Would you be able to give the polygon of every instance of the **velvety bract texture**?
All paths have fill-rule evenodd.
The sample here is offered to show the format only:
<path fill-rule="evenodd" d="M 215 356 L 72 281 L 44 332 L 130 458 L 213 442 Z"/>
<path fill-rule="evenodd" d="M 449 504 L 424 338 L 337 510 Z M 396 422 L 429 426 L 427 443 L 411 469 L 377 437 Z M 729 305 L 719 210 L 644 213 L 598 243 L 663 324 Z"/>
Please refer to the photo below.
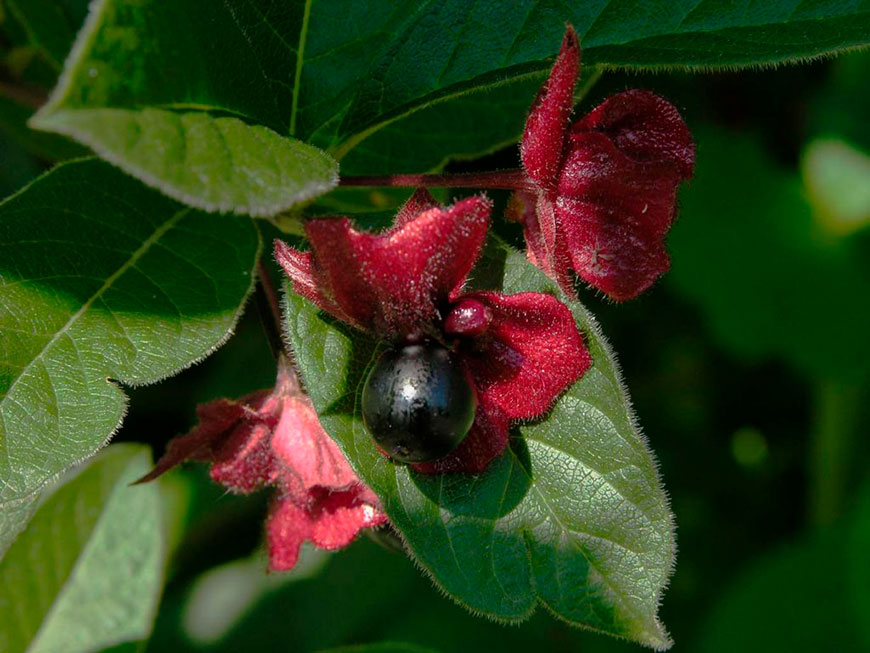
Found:
<path fill-rule="evenodd" d="M 324 549 L 337 549 L 348 545 L 363 528 L 378 526 L 388 522 L 374 493 L 359 480 L 335 443 L 322 428 L 308 397 L 302 392 L 294 372 L 283 358 L 279 362 L 277 382 L 274 390 L 258 392 L 238 400 L 219 399 L 197 407 L 199 425 L 189 433 L 170 442 L 167 451 L 154 468 L 141 482 L 152 480 L 187 459 L 211 462 L 211 478 L 234 492 L 249 493 L 271 485 L 277 488 L 267 523 L 267 534 L 270 568 L 285 571 L 295 566 L 301 544 L 307 540 Z"/>
<path fill-rule="evenodd" d="M 524 224 L 529 258 L 570 293 L 572 285 L 569 269 L 616 301 L 628 300 L 642 293 L 669 269 L 669 259 L 663 240 L 674 219 L 677 186 L 692 174 L 695 155 L 692 137 L 675 107 L 656 94 L 634 89 L 610 97 L 587 115 L 569 126 L 574 87 L 579 73 L 580 47 L 573 29 L 569 25 L 556 63 L 530 110 L 521 146 L 523 166 L 536 192 L 520 191 L 513 196 L 508 214 Z"/>
<path fill-rule="evenodd" d="M 393 228 L 379 235 L 356 231 L 347 218 L 317 219 L 305 224 L 312 251 L 298 252 L 279 240 L 275 244 L 275 257 L 290 277 L 294 290 L 336 317 L 395 345 L 429 339 L 448 344 L 474 384 L 479 406 L 470 432 L 455 451 L 438 461 L 413 465 L 422 473 L 481 472 L 506 447 L 510 419 L 536 419 L 550 408 L 557 397 L 586 371 L 592 362 L 569 309 L 555 297 L 540 293 L 505 295 L 495 292 L 464 292 L 463 286 L 484 245 L 489 224 L 491 204 L 484 196 L 474 196 L 442 209 L 425 190 L 418 190 L 399 212 Z"/>

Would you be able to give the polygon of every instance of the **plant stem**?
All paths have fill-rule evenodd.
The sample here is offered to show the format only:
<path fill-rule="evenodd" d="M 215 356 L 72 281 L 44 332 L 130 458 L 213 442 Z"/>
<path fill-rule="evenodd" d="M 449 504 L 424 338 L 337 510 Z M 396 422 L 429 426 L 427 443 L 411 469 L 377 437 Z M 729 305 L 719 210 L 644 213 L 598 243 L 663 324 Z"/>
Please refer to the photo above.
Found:
<path fill-rule="evenodd" d="M 476 188 L 526 190 L 533 190 L 533 185 L 522 169 L 474 173 L 444 174 L 406 174 L 382 176 L 347 176 L 340 179 L 339 185 L 352 187 L 367 186 L 390 187 L 443 187 Z"/>
<path fill-rule="evenodd" d="M 282 330 L 282 313 L 277 293 L 273 285 L 268 270 L 261 258 L 257 263 L 257 269 L 258 281 L 255 293 L 259 317 L 270 347 L 274 356 L 277 360 L 284 350 L 284 344 L 281 336 Z"/>

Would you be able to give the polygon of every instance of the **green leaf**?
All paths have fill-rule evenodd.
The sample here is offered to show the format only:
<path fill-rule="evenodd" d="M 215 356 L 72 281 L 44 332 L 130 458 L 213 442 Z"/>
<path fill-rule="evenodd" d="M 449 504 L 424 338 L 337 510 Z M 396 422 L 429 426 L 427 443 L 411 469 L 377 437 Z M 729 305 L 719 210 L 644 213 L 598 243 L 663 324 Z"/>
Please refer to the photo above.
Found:
<path fill-rule="evenodd" d="M 33 109 L 7 97 L 0 96 L 0 128 L 4 133 L 4 137 L 8 137 L 15 141 L 19 146 L 31 154 L 46 161 L 56 161 L 88 155 L 86 149 L 62 136 L 58 135 L 34 131 L 28 127 L 27 122 L 33 114 Z M 12 190 L 16 190 L 23 184 L 19 184 Z"/>
<path fill-rule="evenodd" d="M 19 651 L 39 652 L 96 650 L 124 642 L 145 640 L 151 629 L 162 582 L 165 551 L 161 527 L 161 508 L 158 484 L 132 487 L 128 484 L 150 469 L 151 459 L 146 447 L 139 445 L 116 445 L 108 448 L 75 478 L 61 487 L 41 506 L 28 526 L 0 563 L 0 649 L 11 653 Z"/>
<path fill-rule="evenodd" d="M 612 355 L 594 321 L 580 304 L 559 295 L 571 307 L 580 328 L 586 334 L 595 365 L 557 403 L 546 419 L 517 428 L 510 448 L 480 476 L 456 475 L 424 476 L 388 462 L 377 450 L 360 417 L 358 395 L 366 369 L 379 349 L 377 342 L 330 319 L 305 300 L 287 292 L 287 329 L 301 374 L 326 430 L 335 438 L 362 479 L 376 491 L 392 521 L 403 534 L 413 556 L 447 594 L 472 611 L 505 621 L 524 621 L 540 603 L 558 617 L 574 625 L 618 635 L 662 649 L 671 644 L 656 615 L 659 598 L 673 565 L 674 545 L 671 516 L 650 451 L 634 425 L 633 417 Z M 505 292 L 537 291 L 559 294 L 557 287 L 519 254 L 493 242 L 473 275 L 478 284 L 503 288 Z"/>
<path fill-rule="evenodd" d="M 228 337 L 252 286 L 254 265 L 259 249 L 259 234 L 250 220 L 211 216 L 179 205 L 98 160 L 84 160 L 58 166 L 0 205 L 0 423 L 0 512 L 19 525 L 25 514 L 19 510 L 53 477 L 98 450 L 117 429 L 126 409 L 126 397 L 117 382 L 135 385 L 155 382 L 175 373 L 208 355 Z M 0 542 L 0 553 L 7 548 L 14 534 L 4 529 Z"/>
<path fill-rule="evenodd" d="M 178 112 L 159 109 L 130 110 L 124 109 L 94 109 L 58 110 L 56 97 L 30 121 L 37 128 L 65 134 L 90 147 L 103 158 L 115 164 L 149 185 L 186 204 L 209 211 L 228 211 L 257 216 L 269 216 L 325 192 L 338 183 L 338 165 L 326 153 L 295 139 L 285 138 L 262 126 L 249 126 L 237 118 L 212 116 L 203 112 Z"/>
<path fill-rule="evenodd" d="M 389 124 L 361 142 L 341 160 L 342 174 L 389 174 L 399 171 L 411 173 L 440 170 L 449 160 L 473 159 L 519 141 L 531 101 L 544 79 L 542 74 L 529 79 L 482 90 L 431 106 Z"/>
<path fill-rule="evenodd" d="M 0 199 L 10 195 L 35 178 L 42 172 L 40 165 L 19 143 L 6 132 L 0 130 Z M 3 102 L 0 98 L 0 113 L 3 109 Z M 0 116 L 0 128 L 4 120 Z"/>
<path fill-rule="evenodd" d="M 506 3 L 493 0 L 469 3 L 457 0 L 423 5 L 412 3 L 417 12 L 398 29 L 394 27 L 364 76 L 353 79 L 358 88 L 337 129 L 341 141 L 350 141 L 396 117 L 475 88 L 494 85 L 550 67 L 543 59 L 557 51 L 566 21 L 572 24 L 580 36 L 585 64 L 619 67 L 678 67 L 729 68 L 802 59 L 870 42 L 870 11 L 859 2 L 844 3 L 833 0 L 816 1 L 811 7 L 796 7 L 794 2 L 765 3 L 747 8 L 716 0 L 679 0 L 662 5 L 641 0 L 598 0 L 592 3 L 561 3 L 554 0 L 532 3 Z M 325 74 L 335 68 L 329 57 L 318 57 L 325 50 L 319 28 L 336 20 L 336 12 L 315 2 L 309 24 L 306 54 L 315 40 L 315 66 Z M 303 68 L 301 116 L 304 120 L 306 81 Z M 321 119 L 319 130 L 328 123 Z"/>
<path fill-rule="evenodd" d="M 679 66 L 718 68 L 772 64 L 816 56 L 870 43 L 870 12 L 859 3 L 820 0 L 807 7 L 790 2 L 762 3 L 747 8 L 715 0 L 682 0 L 663 6 L 643 0 L 597 0 L 591 3 L 476 1 L 364 3 L 355 1 L 271 3 L 260 0 L 187 0 L 183 2 L 96 0 L 67 65 L 49 111 L 154 109 L 229 114 L 332 150 L 339 159 L 374 132 L 409 114 L 486 88 L 499 95 L 498 85 L 538 78 L 548 69 L 569 21 L 582 37 L 585 64 L 627 68 Z M 435 108 L 427 117 L 455 143 L 474 143 L 476 151 L 487 151 L 505 140 L 505 129 L 480 134 L 479 120 L 465 121 L 464 100 L 440 113 Z M 119 134 L 104 135 L 92 119 L 84 141 L 102 153 Z M 267 151 L 250 151 L 252 161 L 268 170 Z M 532 97 L 521 83 L 524 95 L 516 122 L 521 122 Z M 133 175 L 141 173 L 139 163 L 121 162 Z M 426 160 L 435 165 L 445 152 L 434 152 Z M 415 135 L 426 126 L 410 124 Z M 61 129 L 58 124 L 43 123 L 44 128 Z M 175 187 L 160 176 L 161 187 Z"/>

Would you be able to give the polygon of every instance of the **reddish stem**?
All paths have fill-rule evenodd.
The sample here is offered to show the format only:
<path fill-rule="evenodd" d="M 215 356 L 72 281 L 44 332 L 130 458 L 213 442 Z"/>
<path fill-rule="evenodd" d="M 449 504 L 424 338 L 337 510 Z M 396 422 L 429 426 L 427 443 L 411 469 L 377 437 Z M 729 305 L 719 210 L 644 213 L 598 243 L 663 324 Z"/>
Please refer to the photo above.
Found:
<path fill-rule="evenodd" d="M 282 313 L 279 299 L 266 266 L 260 258 L 257 263 L 257 271 L 258 281 L 256 293 L 256 299 L 261 323 L 266 334 L 273 354 L 277 360 L 283 351 L 282 330 Z"/>
<path fill-rule="evenodd" d="M 477 188 L 523 190 L 532 190 L 533 186 L 523 170 L 519 169 L 478 173 L 440 174 L 406 174 L 383 176 L 347 176 L 340 179 L 339 186 L 413 187 L 444 187 Z"/>
<path fill-rule="evenodd" d="M 262 286 L 267 299 L 272 317 L 280 332 L 282 322 L 282 313 L 278 296 L 268 271 L 262 259 L 257 260 L 257 270 L 258 278 Z"/>

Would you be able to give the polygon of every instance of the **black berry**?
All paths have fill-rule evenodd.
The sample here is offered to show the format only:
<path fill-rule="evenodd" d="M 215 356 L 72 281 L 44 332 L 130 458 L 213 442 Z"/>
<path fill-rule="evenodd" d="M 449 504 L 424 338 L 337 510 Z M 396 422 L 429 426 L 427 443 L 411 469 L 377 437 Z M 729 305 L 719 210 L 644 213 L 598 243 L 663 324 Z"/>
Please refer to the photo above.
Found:
<path fill-rule="evenodd" d="M 362 415 L 367 427 L 380 447 L 396 461 L 406 463 L 427 462 L 443 458 L 458 446 L 471 428 L 476 410 L 476 395 L 464 373 L 448 349 L 432 342 L 406 346 L 386 351 L 377 361 L 366 379 L 362 397 Z"/>

